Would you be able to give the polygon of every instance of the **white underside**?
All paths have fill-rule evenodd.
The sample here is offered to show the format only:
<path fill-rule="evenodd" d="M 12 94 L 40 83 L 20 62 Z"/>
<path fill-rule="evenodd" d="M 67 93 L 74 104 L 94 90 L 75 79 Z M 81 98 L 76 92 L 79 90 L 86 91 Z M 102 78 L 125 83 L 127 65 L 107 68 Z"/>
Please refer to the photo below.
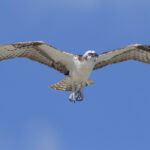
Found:
<path fill-rule="evenodd" d="M 74 66 L 72 67 L 73 69 L 70 74 L 71 78 L 72 90 L 72 92 L 69 98 L 70 100 L 75 102 L 77 100 L 81 101 L 82 99 L 83 101 L 83 93 L 82 88 L 84 88 L 88 82 L 87 82 L 95 64 L 94 60 L 89 60 L 79 61 L 78 59 L 74 58 L 73 64 Z"/>
<path fill-rule="evenodd" d="M 74 64 L 72 65 L 74 65 L 73 69 L 71 73 L 72 83 L 73 84 L 79 85 L 80 88 L 81 85 L 82 84 L 84 85 L 87 81 L 89 77 L 91 72 L 92 72 L 94 66 L 94 62 L 92 61 L 80 61 L 76 59 L 74 59 Z"/>
<path fill-rule="evenodd" d="M 86 87 L 86 86 L 88 83 L 88 81 L 90 74 L 92 71 L 94 67 L 96 62 L 96 58 L 92 57 L 81 58 L 83 59 L 79 60 L 79 58 L 75 56 L 73 59 L 73 64 L 72 69 L 70 73 L 71 80 L 72 92 L 70 96 L 69 97 L 70 101 L 74 101 L 74 103 L 77 99 L 79 101 L 83 100 L 83 93 L 82 88 Z"/>

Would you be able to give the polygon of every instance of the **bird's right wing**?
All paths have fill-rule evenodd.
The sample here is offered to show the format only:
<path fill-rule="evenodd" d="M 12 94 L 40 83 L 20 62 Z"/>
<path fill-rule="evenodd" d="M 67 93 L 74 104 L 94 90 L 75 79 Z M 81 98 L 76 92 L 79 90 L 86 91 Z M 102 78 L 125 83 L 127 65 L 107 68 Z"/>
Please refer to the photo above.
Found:
<path fill-rule="evenodd" d="M 132 44 L 134 45 L 130 45 L 122 48 L 117 49 L 104 53 L 100 55 L 99 56 L 95 65 L 94 70 L 98 69 L 111 64 L 118 63 L 124 61 L 130 60 L 134 60 L 150 64 L 150 46 L 146 45 L 138 44 Z"/>
<path fill-rule="evenodd" d="M 62 73 L 67 75 L 71 69 L 72 67 L 73 54 L 68 53 L 63 51 L 61 51 L 41 41 L 38 41 L 34 42 L 24 42 L 16 43 L 12 44 L 0 45 L 0 61 L 2 60 L 14 58 L 19 57 L 25 57 L 38 62 L 49 66 L 57 70 Z"/>

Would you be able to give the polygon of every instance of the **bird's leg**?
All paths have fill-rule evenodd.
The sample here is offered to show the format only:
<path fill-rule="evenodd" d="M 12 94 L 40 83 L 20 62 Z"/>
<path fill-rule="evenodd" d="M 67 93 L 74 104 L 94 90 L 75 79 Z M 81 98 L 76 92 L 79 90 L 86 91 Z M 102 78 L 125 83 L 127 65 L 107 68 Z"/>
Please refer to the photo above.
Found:
<path fill-rule="evenodd" d="M 77 92 L 78 93 L 77 96 L 78 94 L 77 101 L 82 101 L 83 99 L 83 87 L 81 83 L 81 86 Z"/>
<path fill-rule="evenodd" d="M 80 100 L 83 100 L 84 96 L 83 95 L 83 88 L 80 88 L 79 92 L 80 98 Z"/>
<path fill-rule="evenodd" d="M 76 90 L 76 98 L 77 102 L 79 98 L 80 100 L 79 90 Z"/>
<path fill-rule="evenodd" d="M 81 87 L 77 92 L 77 96 L 78 95 L 76 99 L 78 101 L 82 101 L 83 99 L 83 91 Z"/>
<path fill-rule="evenodd" d="M 72 86 L 72 92 L 69 97 L 69 99 L 70 101 L 75 103 L 76 99 L 76 91 L 73 85 Z"/>

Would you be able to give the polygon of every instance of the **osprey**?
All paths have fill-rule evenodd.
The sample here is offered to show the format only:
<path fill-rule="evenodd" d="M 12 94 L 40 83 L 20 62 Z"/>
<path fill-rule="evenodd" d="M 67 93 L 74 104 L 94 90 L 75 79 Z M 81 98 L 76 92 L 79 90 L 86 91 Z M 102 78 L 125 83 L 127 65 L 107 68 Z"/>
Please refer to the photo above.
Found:
<path fill-rule="evenodd" d="M 135 44 L 131 45 L 118 49 L 103 53 L 104 54 L 99 55 L 94 51 L 90 50 L 85 53 L 86 54 L 80 55 L 76 55 L 61 51 L 51 46 L 44 42 L 40 41 L 37 41 L 33 42 L 27 42 L 8 44 L 4 45 L 0 45 L 0 60 L 10 59 L 12 58 L 21 57 L 25 57 L 32 60 L 39 62 L 55 69 L 67 76 L 66 78 L 59 82 L 51 86 L 52 89 L 64 91 L 72 91 L 71 95 L 69 96 L 69 100 L 74 102 L 83 100 L 83 93 L 82 89 L 87 86 L 91 85 L 95 83 L 89 79 L 90 73 L 94 70 L 101 68 L 107 65 L 116 63 L 129 60 L 134 60 L 150 64 L 150 46 L 139 44 Z"/>

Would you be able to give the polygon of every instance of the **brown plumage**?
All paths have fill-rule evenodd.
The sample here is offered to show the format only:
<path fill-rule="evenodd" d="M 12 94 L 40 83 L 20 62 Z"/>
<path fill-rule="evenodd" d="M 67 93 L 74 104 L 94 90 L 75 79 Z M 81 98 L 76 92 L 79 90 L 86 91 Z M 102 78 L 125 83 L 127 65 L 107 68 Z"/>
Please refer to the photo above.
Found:
<path fill-rule="evenodd" d="M 7 59 L 10 59 L 18 57 L 22 57 L 30 59 L 46 65 L 68 76 L 66 78 L 55 84 L 51 86 L 52 89 L 64 91 L 72 91 L 72 93 L 69 98 L 69 99 L 73 101 L 76 100 L 82 100 L 83 98 L 83 93 L 82 88 L 86 87 L 86 86 L 94 84 L 94 82 L 89 79 L 90 73 L 94 70 L 101 68 L 108 65 L 124 61 L 130 60 L 134 60 L 150 64 L 150 46 L 139 44 L 135 44 L 131 45 L 98 55 L 95 51 L 88 51 L 83 55 L 76 55 L 68 53 L 64 51 L 59 50 L 51 46 L 44 42 L 40 41 L 35 41 L 37 42 L 28 42 L 9 44 L 4 45 L 0 45 L 0 61 Z"/>
<path fill-rule="evenodd" d="M 26 42 L 3 45 L 0 45 L 0 60 L 10 59 L 18 57 L 23 57 L 39 62 L 55 69 L 59 71 L 64 74 L 68 74 L 70 68 L 69 64 L 72 60 L 73 55 L 68 53 L 66 53 L 55 48 L 41 41 L 37 41 L 35 42 Z"/>
<path fill-rule="evenodd" d="M 100 55 L 99 56 L 98 60 L 94 68 L 94 70 L 104 67 L 104 66 L 120 62 L 130 60 L 134 60 L 150 64 L 150 46 L 139 44 L 135 44 L 121 48 L 117 49 L 107 52 L 104 53 Z"/>
<path fill-rule="evenodd" d="M 68 77 L 55 84 L 49 87 L 55 90 L 66 91 L 72 91 L 71 78 L 72 77 Z M 94 82 L 89 79 L 88 79 L 87 83 L 83 86 L 86 87 L 86 86 L 95 84 L 95 82 Z M 78 87 L 78 85 L 75 85 L 75 89 L 79 88 Z"/>

